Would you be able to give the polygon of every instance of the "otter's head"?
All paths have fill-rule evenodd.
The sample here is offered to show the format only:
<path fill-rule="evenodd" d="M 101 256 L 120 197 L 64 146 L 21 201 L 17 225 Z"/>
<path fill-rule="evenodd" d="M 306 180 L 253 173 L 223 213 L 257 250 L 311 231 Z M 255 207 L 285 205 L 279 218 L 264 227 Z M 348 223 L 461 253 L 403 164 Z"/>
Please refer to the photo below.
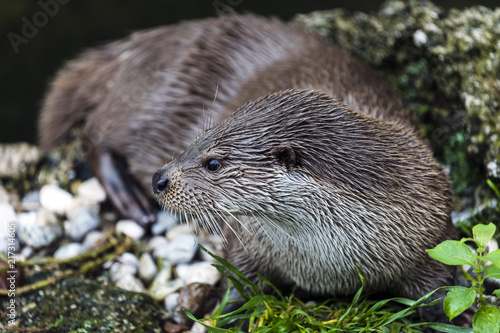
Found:
<path fill-rule="evenodd" d="M 248 103 L 224 121 L 200 135 L 180 156 L 160 169 L 153 177 L 153 187 L 156 198 L 163 207 L 202 218 L 243 215 L 256 217 L 269 221 L 305 221 L 315 217 L 310 214 L 316 214 L 316 220 L 322 220 L 321 211 L 331 213 L 341 204 L 351 206 L 350 210 L 354 213 L 353 205 L 364 204 L 368 200 L 387 201 L 387 197 L 400 189 L 412 165 L 408 165 L 408 156 L 412 152 L 404 151 L 409 139 L 402 134 L 399 139 L 394 137 L 397 130 L 382 122 L 365 116 L 334 100 L 327 94 L 312 90 L 289 90 L 265 96 L 254 102 Z M 338 197 L 349 201 L 335 202 Z M 338 217 L 346 214 L 338 211 Z M 413 151 L 420 147 L 409 147 Z"/>
<path fill-rule="evenodd" d="M 201 217 L 206 212 L 220 216 L 229 215 L 259 215 L 271 216 L 284 211 L 277 206 L 287 206 L 289 210 L 297 200 L 290 200 L 291 197 L 300 198 L 303 184 L 308 176 L 304 173 L 313 162 L 306 156 L 314 154 L 309 146 L 317 146 L 314 132 L 322 130 L 315 123 L 323 110 L 331 109 L 334 105 L 333 100 L 325 94 L 313 91 L 294 91 L 290 90 L 266 96 L 252 103 L 248 103 L 223 122 L 201 134 L 180 156 L 160 169 L 153 177 L 153 190 L 158 201 L 162 206 L 176 211 L 197 214 Z M 325 154 L 319 148 L 317 154 Z"/>

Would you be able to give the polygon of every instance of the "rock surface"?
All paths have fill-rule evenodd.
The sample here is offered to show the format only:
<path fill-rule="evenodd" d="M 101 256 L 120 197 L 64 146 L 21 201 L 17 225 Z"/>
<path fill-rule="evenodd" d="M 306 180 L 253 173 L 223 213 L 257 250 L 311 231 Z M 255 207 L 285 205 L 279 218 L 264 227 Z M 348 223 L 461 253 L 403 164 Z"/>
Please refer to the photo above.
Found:
<path fill-rule="evenodd" d="M 83 182 L 78 188 L 78 196 L 87 202 L 93 203 L 97 203 L 102 202 L 106 200 L 106 192 L 102 186 L 99 182 L 97 178 L 93 177 Z"/>
<path fill-rule="evenodd" d="M 152 281 L 152 279 L 156 276 L 157 272 L 158 272 L 157 267 L 153 259 L 149 253 L 143 253 L 139 261 L 139 277 L 145 281 L 148 282 Z"/>
<path fill-rule="evenodd" d="M 198 249 L 196 242 L 193 235 L 189 234 L 181 234 L 172 240 L 163 247 L 159 248 L 154 252 L 157 257 L 164 258 L 171 264 L 176 265 L 174 264 L 186 263 L 190 262 L 194 257 Z"/>
<path fill-rule="evenodd" d="M 74 277 L 60 281 L 48 288 L 44 288 L 43 292 L 35 291 L 24 297 L 16 296 L 17 310 L 17 326 L 25 328 L 46 328 L 58 323 L 56 332 L 80 332 L 84 327 L 86 332 L 163 332 L 161 328 L 163 324 L 165 311 L 148 296 L 142 293 L 129 292 L 113 286 L 108 283 L 80 277 Z M 9 298 L 0 298 L 0 308 L 6 309 Z"/>
<path fill-rule="evenodd" d="M 133 239 L 140 239 L 145 234 L 145 230 L 134 221 L 132 220 L 120 220 L 116 225 L 116 230 L 125 234 Z"/>
<path fill-rule="evenodd" d="M 76 257 L 76 256 L 85 252 L 85 248 L 79 243 L 71 243 L 64 245 L 57 250 L 54 254 L 54 258 L 59 259 L 66 259 Z"/>
<path fill-rule="evenodd" d="M 478 6 L 461 10 L 453 9 L 446 12 L 429 1 L 412 0 L 408 1 L 387 1 L 377 13 L 352 13 L 339 9 L 316 12 L 296 16 L 293 21 L 330 38 L 335 43 L 383 71 L 390 81 L 405 99 L 422 124 L 422 129 L 443 163 L 449 166 L 451 178 L 457 193 L 484 181 L 486 171 L 489 177 L 500 177 L 500 75 L 500 8 L 492 9 Z"/>
<path fill-rule="evenodd" d="M 72 219 L 65 225 L 66 233 L 72 240 L 79 241 L 83 239 L 89 232 L 95 229 L 99 226 L 100 222 L 97 210 L 90 207 L 81 207 Z"/>
<path fill-rule="evenodd" d="M 62 189 L 56 185 L 49 184 L 43 186 L 40 191 L 40 202 L 41 206 L 47 210 L 61 215 L 65 214 L 67 210 L 71 207 L 74 199 L 73 195 Z"/>
<path fill-rule="evenodd" d="M 53 214 L 45 210 L 40 210 L 36 212 L 34 211 L 23 213 L 18 215 L 17 232 L 19 239 L 25 244 L 34 248 L 40 248 L 48 246 L 56 241 L 63 233 L 62 227 L 61 226 Z"/>

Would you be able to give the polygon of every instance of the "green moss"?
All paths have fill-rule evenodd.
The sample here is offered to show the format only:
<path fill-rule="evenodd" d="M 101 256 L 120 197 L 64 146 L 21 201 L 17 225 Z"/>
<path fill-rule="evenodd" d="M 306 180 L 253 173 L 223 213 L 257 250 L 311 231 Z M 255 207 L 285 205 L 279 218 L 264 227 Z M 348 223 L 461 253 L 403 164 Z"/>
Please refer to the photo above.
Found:
<path fill-rule="evenodd" d="M 146 294 L 129 292 L 106 283 L 80 277 L 76 277 L 61 281 L 50 287 L 24 295 L 16 295 L 17 313 L 17 326 L 28 328 L 50 328 L 52 332 L 163 332 L 162 328 L 164 311 Z M 9 300 L 3 297 L 0 301 L 1 306 L 6 305 Z"/>
<path fill-rule="evenodd" d="M 449 167 L 455 192 L 460 193 L 469 187 L 476 186 L 487 176 L 500 178 L 500 46 L 500 8 L 490 9 L 479 6 L 461 10 L 452 10 L 445 12 L 431 2 L 410 0 L 412 1 L 387 1 L 377 13 L 352 13 L 337 9 L 296 16 L 294 22 L 328 37 L 336 44 L 356 55 L 380 70 L 407 101 L 409 106 L 421 122 L 423 131 L 441 162 Z"/>

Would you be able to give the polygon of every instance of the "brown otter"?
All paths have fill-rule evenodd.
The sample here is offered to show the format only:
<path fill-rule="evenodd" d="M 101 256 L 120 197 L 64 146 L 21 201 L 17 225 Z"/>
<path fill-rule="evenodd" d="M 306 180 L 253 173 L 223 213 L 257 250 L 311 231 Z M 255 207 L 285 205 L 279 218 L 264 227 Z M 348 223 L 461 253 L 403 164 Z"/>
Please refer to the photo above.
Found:
<path fill-rule="evenodd" d="M 453 284 L 454 269 L 430 259 L 424 250 L 453 237 L 455 232 L 449 218 L 450 194 L 447 178 L 431 156 L 427 147 L 413 130 L 365 115 L 335 100 L 327 93 L 317 90 L 287 90 L 265 96 L 244 106 L 223 122 L 200 135 L 186 151 L 155 174 L 153 184 L 159 202 L 170 209 L 183 213 L 189 213 L 211 228 L 218 229 L 216 218 L 225 219 L 224 234 L 228 236 L 229 261 L 247 275 L 255 278 L 255 271 L 266 277 L 282 290 L 297 285 L 300 296 L 353 295 L 361 284 L 356 268 L 366 276 L 365 291 L 385 291 L 411 298 L 417 298 L 438 287 Z M 424 319 L 434 321 L 447 321 L 442 310 L 442 303 L 421 314 Z"/>
<path fill-rule="evenodd" d="M 122 215 L 146 223 L 152 220 L 155 206 L 147 199 L 151 197 L 150 183 L 151 175 L 165 162 L 178 155 L 192 142 L 209 118 L 215 125 L 246 102 L 271 92 L 292 88 L 316 88 L 326 90 L 355 109 L 398 122 L 411 123 L 413 118 L 397 96 L 365 65 L 333 46 L 327 40 L 297 28 L 290 27 L 277 20 L 268 20 L 246 15 L 184 23 L 135 33 L 127 38 L 92 49 L 67 64 L 53 82 L 44 104 L 39 124 L 40 144 L 45 151 L 51 150 L 68 137 L 73 128 L 81 128 L 82 148 L 93 171 L 103 184 L 110 198 Z"/>
<path fill-rule="evenodd" d="M 89 51 L 66 67 L 58 76 L 45 103 L 40 125 L 42 147 L 47 150 L 63 140 L 73 127 L 82 127 L 82 144 L 92 169 L 102 182 L 115 205 L 125 215 L 142 222 L 151 221 L 153 210 L 147 190 L 151 175 L 164 163 L 181 154 L 155 174 L 153 182 L 157 199 L 164 206 L 195 217 L 210 228 L 220 230 L 216 220 L 222 217 L 231 261 L 246 274 L 262 273 L 279 286 L 295 285 L 307 293 L 321 295 L 345 295 L 354 293 L 360 284 L 356 267 L 367 277 L 366 288 L 375 291 L 392 291 L 400 295 L 415 298 L 439 286 L 453 283 L 453 270 L 427 257 L 424 250 L 455 236 L 450 220 L 451 194 L 447 178 L 420 137 L 410 113 L 390 87 L 364 64 L 330 44 L 327 40 L 276 20 L 231 15 L 222 18 L 192 22 L 136 33 L 125 39 Z M 208 117 L 218 125 L 200 135 L 200 127 Z M 437 319 L 444 320 L 443 310 L 437 310 Z M 428 312 L 425 319 L 434 319 Z"/>

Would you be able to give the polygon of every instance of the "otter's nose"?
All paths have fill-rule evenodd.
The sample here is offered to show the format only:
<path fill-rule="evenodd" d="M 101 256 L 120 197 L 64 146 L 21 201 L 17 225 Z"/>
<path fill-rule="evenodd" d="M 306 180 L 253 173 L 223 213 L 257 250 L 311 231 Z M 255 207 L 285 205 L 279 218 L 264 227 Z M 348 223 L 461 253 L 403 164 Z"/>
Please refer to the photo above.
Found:
<path fill-rule="evenodd" d="M 162 192 L 166 192 L 171 185 L 172 181 L 169 175 L 164 172 L 160 171 L 156 172 L 153 177 L 152 182 L 153 189 L 155 194 L 161 194 Z"/>

